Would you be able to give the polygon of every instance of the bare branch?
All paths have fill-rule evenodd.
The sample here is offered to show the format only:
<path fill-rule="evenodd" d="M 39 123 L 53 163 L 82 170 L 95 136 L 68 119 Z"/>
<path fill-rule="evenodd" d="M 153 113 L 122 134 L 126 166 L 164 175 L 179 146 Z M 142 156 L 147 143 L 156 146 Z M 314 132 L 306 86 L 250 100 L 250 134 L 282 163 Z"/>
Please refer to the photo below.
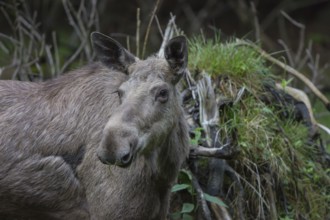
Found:
<path fill-rule="evenodd" d="M 196 157 L 200 156 L 209 157 L 213 157 L 223 159 L 234 159 L 238 156 L 239 152 L 238 150 L 231 145 L 230 144 L 226 144 L 219 148 L 210 148 L 201 146 L 193 147 L 190 148 L 190 157 Z"/>
<path fill-rule="evenodd" d="M 282 47 L 283 47 L 288 59 L 289 63 L 291 66 L 295 66 L 294 59 L 291 53 L 291 51 L 287 45 L 283 40 L 279 39 L 278 42 L 278 43 L 282 45 Z"/>
<path fill-rule="evenodd" d="M 55 64 L 55 70 L 58 75 L 60 71 L 60 63 L 59 52 L 57 43 L 56 34 L 55 32 L 52 32 L 52 36 L 54 48 L 54 52 Z"/>
<path fill-rule="evenodd" d="M 300 30 L 299 38 L 299 42 L 297 51 L 295 55 L 295 64 L 296 64 L 301 60 L 301 56 L 303 51 L 304 46 L 305 34 L 305 25 L 296 21 L 287 14 L 286 12 L 282 11 L 281 10 L 281 14 L 290 22 L 295 26 L 299 28 Z"/>
<path fill-rule="evenodd" d="M 175 16 L 173 16 L 169 21 L 165 30 L 165 32 L 164 34 L 162 43 L 158 53 L 158 57 L 164 57 L 164 52 L 165 46 L 170 39 L 172 38 L 173 34 L 174 30 L 173 32 L 175 21 Z"/>
<path fill-rule="evenodd" d="M 84 48 L 86 42 L 82 42 L 78 48 L 72 56 L 66 61 L 62 67 L 60 73 L 61 71 L 61 73 L 65 71 L 68 66 L 78 57 L 80 53 Z"/>
<path fill-rule="evenodd" d="M 155 16 L 155 20 L 159 31 L 162 37 L 163 39 L 164 37 L 164 36 L 161 26 L 159 22 L 158 16 Z"/>
<path fill-rule="evenodd" d="M 148 39 L 151 27 L 152 22 L 156 14 L 156 12 L 158 8 L 160 1 L 161 0 L 157 0 L 157 1 L 152 12 L 152 14 L 148 24 L 144 40 L 143 48 L 142 53 L 142 58 L 144 58 L 146 47 L 146 46 Z"/>
<path fill-rule="evenodd" d="M 254 3 L 251 1 L 250 3 L 252 12 L 253 14 L 254 21 L 255 33 L 255 37 L 257 42 L 260 43 L 261 43 L 261 36 L 260 27 L 257 15 L 257 11 Z"/>
<path fill-rule="evenodd" d="M 140 17 L 140 8 L 137 8 L 137 22 L 136 37 L 136 56 L 139 57 L 140 49 L 140 26 L 141 22 Z"/>
<path fill-rule="evenodd" d="M 197 194 L 197 200 L 200 205 L 204 219 L 207 220 L 212 220 L 211 213 L 208 206 L 206 201 L 205 198 L 204 193 L 200 185 L 199 184 L 198 180 L 192 173 L 192 183 L 193 185 L 196 190 Z"/>
<path fill-rule="evenodd" d="M 306 84 L 310 90 L 321 100 L 329 111 L 330 111 L 330 102 L 325 95 L 324 96 L 316 86 L 305 76 L 290 66 L 274 58 L 265 52 L 265 51 L 251 43 L 237 39 L 237 46 L 248 46 L 252 48 L 258 52 L 265 58 L 275 64 L 282 68 L 299 79 Z"/>

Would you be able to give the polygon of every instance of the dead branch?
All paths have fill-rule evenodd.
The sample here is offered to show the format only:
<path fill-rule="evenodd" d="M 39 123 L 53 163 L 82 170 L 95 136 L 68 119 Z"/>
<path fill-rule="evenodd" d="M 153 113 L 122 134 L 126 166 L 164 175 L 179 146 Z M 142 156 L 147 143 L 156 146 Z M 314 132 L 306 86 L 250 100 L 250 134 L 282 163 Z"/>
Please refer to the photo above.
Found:
<path fill-rule="evenodd" d="M 208 206 L 206 201 L 205 198 L 204 193 L 200 185 L 199 184 L 198 180 L 192 173 L 192 184 L 195 189 L 197 193 L 197 200 L 201 208 L 202 214 L 205 220 L 212 220 L 211 213 Z"/>
<path fill-rule="evenodd" d="M 139 57 L 140 53 L 139 55 L 140 51 L 140 27 L 141 23 L 140 16 L 140 8 L 137 8 L 137 13 L 136 17 L 137 21 L 136 38 L 136 56 Z"/>
<path fill-rule="evenodd" d="M 281 14 L 290 22 L 295 26 L 299 28 L 300 29 L 299 38 L 299 42 L 298 47 L 294 60 L 295 63 L 298 63 L 299 60 L 301 60 L 301 56 L 303 51 L 305 38 L 305 25 L 296 21 L 287 14 L 286 12 L 282 11 L 281 10 Z"/>
<path fill-rule="evenodd" d="M 160 24 L 157 14 L 155 17 L 155 22 L 156 20 L 157 27 L 162 38 L 164 38 L 164 35 Z"/>
<path fill-rule="evenodd" d="M 310 135 L 313 136 L 317 133 L 317 122 L 315 119 L 313 112 L 312 106 L 310 101 L 306 93 L 301 90 L 288 86 L 287 85 L 284 89 L 279 83 L 276 83 L 276 88 L 283 91 L 291 96 L 296 100 L 300 102 L 304 103 L 307 109 L 311 124 L 310 131 Z"/>
<path fill-rule="evenodd" d="M 290 66 L 274 58 L 263 50 L 255 45 L 251 43 L 237 39 L 237 46 L 248 46 L 252 48 L 258 52 L 259 53 L 266 59 L 282 68 L 302 81 L 324 104 L 326 108 L 330 111 L 330 102 L 312 82 L 305 76 Z"/>
<path fill-rule="evenodd" d="M 244 218 L 244 213 L 243 215 L 245 205 L 243 205 L 244 201 L 244 189 L 240 181 L 240 177 L 238 173 L 230 166 L 227 163 L 225 166 L 225 171 L 227 174 L 233 181 L 236 187 L 239 189 L 237 197 L 237 205 L 238 215 L 238 219 L 243 220 Z"/>
<path fill-rule="evenodd" d="M 164 57 L 164 52 L 165 46 L 169 40 L 173 37 L 175 21 L 176 16 L 172 16 L 168 23 L 163 36 L 163 40 L 160 48 L 158 53 L 158 57 Z"/>
<path fill-rule="evenodd" d="M 191 147 L 190 150 L 190 157 L 196 157 L 200 156 L 209 157 L 213 157 L 217 158 L 230 160 L 231 159 L 235 159 L 238 155 L 239 151 L 237 149 L 233 149 L 233 148 L 230 144 L 226 144 L 219 148 L 209 148 L 201 146 L 195 147 Z"/>
<path fill-rule="evenodd" d="M 66 14 L 69 20 L 70 25 L 72 26 L 76 34 L 80 40 L 80 44 L 76 51 L 72 54 L 70 58 L 65 62 L 60 70 L 60 73 L 64 72 L 70 64 L 77 59 L 77 57 L 81 54 L 82 50 L 86 56 L 87 60 L 90 60 L 92 56 L 92 51 L 88 43 L 89 41 L 89 32 L 92 25 L 98 21 L 97 14 L 96 10 L 97 10 L 96 6 L 97 2 L 93 0 L 92 5 L 91 12 L 87 14 L 85 3 L 84 1 L 81 1 L 78 11 L 74 9 L 74 8 L 70 0 L 62 0 L 62 4 L 64 8 Z"/>
<path fill-rule="evenodd" d="M 160 1 L 161 0 L 157 0 L 157 1 L 152 12 L 147 28 L 145 36 L 144 41 L 142 52 L 142 58 L 144 58 L 146 47 L 150 31 L 152 22 L 156 14 L 156 12 L 158 8 Z"/>
<path fill-rule="evenodd" d="M 213 139 L 211 132 L 211 127 L 216 127 L 219 123 L 219 114 L 217 106 L 215 94 L 211 83 L 211 77 L 207 74 L 204 71 L 202 74 L 203 78 L 197 82 L 197 91 L 199 99 L 200 124 L 201 124 L 205 132 L 208 146 L 210 146 L 214 147 L 216 141 L 214 140 Z"/>
<path fill-rule="evenodd" d="M 261 43 L 261 35 L 260 26 L 257 15 L 257 11 L 254 3 L 251 1 L 250 3 L 251 9 L 253 16 L 255 31 L 255 37 L 257 42 L 260 43 Z"/>

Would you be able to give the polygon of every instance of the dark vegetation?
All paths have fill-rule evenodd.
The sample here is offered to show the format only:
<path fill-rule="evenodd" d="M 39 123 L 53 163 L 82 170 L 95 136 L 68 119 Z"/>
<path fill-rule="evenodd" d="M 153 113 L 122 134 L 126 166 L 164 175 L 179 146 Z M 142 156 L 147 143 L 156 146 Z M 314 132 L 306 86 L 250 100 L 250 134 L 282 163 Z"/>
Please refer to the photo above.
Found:
<path fill-rule="evenodd" d="M 329 219 L 330 196 L 329 134 L 319 129 L 313 119 L 312 112 L 317 122 L 330 128 L 330 115 L 320 100 L 310 88 L 287 69 L 279 66 L 259 50 L 272 51 L 275 58 L 307 76 L 316 87 L 329 96 L 330 86 L 330 71 L 326 62 L 329 58 L 329 31 L 328 24 L 330 8 L 329 1 L 257 1 L 253 3 L 246 1 L 215 1 L 126 1 L 119 3 L 115 1 L 0 1 L 0 69 L 0 78 L 34 81 L 49 79 L 93 60 L 94 54 L 90 42 L 90 32 L 97 30 L 116 38 L 132 52 L 141 58 L 156 51 L 166 35 L 165 28 L 169 26 L 175 36 L 182 30 L 190 38 L 189 65 L 190 72 L 182 86 L 184 103 L 190 128 L 192 150 L 190 157 L 178 178 L 178 184 L 174 186 L 170 219 Z M 288 94 L 291 87 L 299 88 L 307 93 L 313 109 L 308 109 L 308 104 Z M 236 40 L 235 36 L 252 40 L 255 44 L 246 41 Z M 169 19 L 173 20 L 172 25 L 166 26 Z"/>

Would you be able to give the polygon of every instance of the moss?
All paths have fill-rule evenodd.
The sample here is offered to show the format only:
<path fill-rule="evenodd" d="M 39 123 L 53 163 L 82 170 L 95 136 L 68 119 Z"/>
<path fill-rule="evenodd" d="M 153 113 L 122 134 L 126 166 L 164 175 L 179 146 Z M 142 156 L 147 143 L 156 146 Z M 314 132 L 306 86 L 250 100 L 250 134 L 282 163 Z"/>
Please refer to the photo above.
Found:
<path fill-rule="evenodd" d="M 281 116 L 282 109 L 268 103 L 263 102 L 260 97 L 265 93 L 263 86 L 265 82 L 271 82 L 275 80 L 272 74 L 272 68 L 255 52 L 249 48 L 237 46 L 234 42 L 221 43 L 218 37 L 213 40 L 206 41 L 201 38 L 195 38 L 190 43 L 190 72 L 199 72 L 204 71 L 211 75 L 215 82 L 215 88 L 218 97 L 233 100 L 234 105 L 225 107 L 220 113 L 220 131 L 226 134 L 235 133 L 237 143 L 241 151 L 240 158 L 231 164 L 240 177 L 244 188 L 245 198 L 250 203 L 246 205 L 245 215 L 247 219 L 257 218 L 262 210 L 268 218 L 270 214 L 270 203 L 274 202 L 270 196 L 270 189 L 276 197 L 276 211 L 279 219 L 294 219 L 302 217 L 309 219 L 324 219 L 329 211 L 328 206 L 330 202 L 330 184 L 329 169 L 325 169 L 319 162 L 317 148 L 309 143 L 308 129 L 304 124 L 295 120 L 292 113 L 293 108 L 284 109 L 291 114 L 286 117 Z M 245 93 L 239 100 L 235 102 L 238 93 L 244 87 Z M 237 200 L 233 198 L 232 205 L 236 205 Z M 237 191 L 233 193 L 238 195 Z"/>
<path fill-rule="evenodd" d="M 189 42 L 189 68 L 201 71 L 204 71 L 214 77 L 221 75 L 229 76 L 242 84 L 246 84 L 249 86 L 261 86 L 261 82 L 268 72 L 268 67 L 266 67 L 265 62 L 257 52 L 250 48 L 239 46 L 234 42 L 230 41 L 226 43 L 220 43 L 220 38 L 218 37 L 212 40 L 203 41 L 203 38 L 197 37 Z"/>

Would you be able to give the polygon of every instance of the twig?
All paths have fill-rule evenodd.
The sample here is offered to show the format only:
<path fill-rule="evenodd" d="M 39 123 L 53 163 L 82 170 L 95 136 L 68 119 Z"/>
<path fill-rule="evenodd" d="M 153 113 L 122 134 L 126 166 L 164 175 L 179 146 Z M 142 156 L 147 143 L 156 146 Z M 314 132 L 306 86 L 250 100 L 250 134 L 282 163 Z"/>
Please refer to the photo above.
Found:
<path fill-rule="evenodd" d="M 239 179 L 244 181 L 246 185 L 250 187 L 256 194 L 260 199 L 260 200 L 264 206 L 266 206 L 267 209 L 269 209 L 269 205 L 263 197 L 261 192 L 256 189 L 253 185 L 252 183 L 251 183 L 242 176 L 236 172 L 235 173 L 235 174 Z"/>
<path fill-rule="evenodd" d="M 211 127 L 217 126 L 219 123 L 219 112 L 217 108 L 217 106 L 215 94 L 212 85 L 210 76 L 207 73 L 203 72 L 202 74 L 203 78 L 197 82 L 197 91 L 199 99 L 200 124 L 201 124 L 205 132 L 208 145 L 214 147 L 213 144 L 215 142 L 212 138 L 211 131 Z"/>
<path fill-rule="evenodd" d="M 258 52 L 259 53 L 265 58 L 275 64 L 282 68 L 299 79 L 308 86 L 311 90 L 324 104 L 326 108 L 330 111 L 330 102 L 308 78 L 290 66 L 272 57 L 263 50 L 255 45 L 251 43 L 237 39 L 237 45 L 248 46 L 252 48 Z"/>
<path fill-rule="evenodd" d="M 211 212 L 210 212 L 209 208 L 205 199 L 204 193 L 200 185 L 199 184 L 198 180 L 192 173 L 192 184 L 195 189 L 197 193 L 197 198 L 198 202 L 200 205 L 204 219 L 207 220 L 212 220 L 211 216 Z"/>
<path fill-rule="evenodd" d="M 151 27 L 152 22 L 156 14 L 157 9 L 160 2 L 160 0 L 157 0 L 157 1 L 152 12 L 152 14 L 148 24 L 144 40 L 143 48 L 142 53 L 142 57 L 140 58 L 144 58 L 146 47 L 146 46 L 148 39 Z"/>
<path fill-rule="evenodd" d="M 263 176 L 265 180 L 265 186 L 266 184 L 265 190 L 267 193 L 265 194 L 269 196 L 268 197 L 270 208 L 269 212 L 270 214 L 270 219 L 273 220 L 277 220 L 278 218 L 278 216 L 276 206 L 276 201 L 275 197 L 276 193 L 274 196 L 273 182 L 272 184 L 273 179 L 272 175 L 269 173 L 264 173 Z"/>
<path fill-rule="evenodd" d="M 136 15 L 137 22 L 136 37 L 136 56 L 139 57 L 140 53 L 139 55 L 140 51 L 140 27 L 141 23 L 140 16 L 140 8 L 137 8 L 137 17 Z"/>
<path fill-rule="evenodd" d="M 72 5 L 71 5 L 69 0 L 62 0 L 62 4 L 66 13 L 66 15 L 69 21 L 69 23 L 74 29 L 78 36 L 78 37 L 82 36 L 81 29 L 80 31 L 79 27 L 75 21 L 72 14 Z"/>
<path fill-rule="evenodd" d="M 158 16 L 155 16 L 155 20 L 159 31 L 162 37 L 163 39 L 164 37 L 164 35 L 159 21 Z"/>
<path fill-rule="evenodd" d="M 173 30 L 175 22 L 175 16 L 173 16 L 169 21 L 165 30 L 165 32 L 164 34 L 162 43 L 158 53 L 158 57 L 163 58 L 164 56 L 164 50 L 167 43 L 172 37 L 173 35 Z"/>
<path fill-rule="evenodd" d="M 50 65 L 51 73 L 52 77 L 55 77 L 56 71 L 53 57 L 51 52 L 50 49 L 51 46 L 47 45 L 45 48 L 46 55 L 48 62 Z"/>
<path fill-rule="evenodd" d="M 262 196 L 261 183 L 260 176 L 257 164 L 253 163 L 251 163 L 255 169 L 254 171 L 251 166 L 246 166 L 247 169 L 250 170 L 251 173 L 255 173 L 255 180 L 258 187 L 258 191 Z M 265 215 L 263 203 L 262 199 L 264 198 L 260 197 L 259 198 L 259 207 L 258 214 L 259 218 L 257 219 L 265 219 Z M 268 203 L 266 207 L 269 209 L 270 205 L 269 207 Z"/>
<path fill-rule="evenodd" d="M 244 218 L 244 213 L 243 215 L 244 209 L 244 204 L 243 206 L 244 200 L 244 189 L 242 185 L 240 180 L 240 176 L 232 167 L 227 164 L 225 164 L 225 171 L 228 175 L 234 182 L 236 186 L 239 190 L 237 197 L 237 203 L 238 219 L 243 220 Z"/>
<path fill-rule="evenodd" d="M 86 43 L 87 42 L 82 42 L 81 44 L 72 56 L 66 61 L 62 67 L 60 73 L 61 71 L 61 73 L 65 71 L 68 66 L 77 58 L 82 50 L 83 50 Z"/>
<path fill-rule="evenodd" d="M 295 63 L 293 57 L 291 53 L 291 51 L 288 46 L 283 40 L 279 39 L 278 42 L 278 43 L 282 45 L 282 47 L 283 47 L 288 59 L 289 63 L 291 66 L 295 66 Z"/>
<path fill-rule="evenodd" d="M 235 149 L 236 150 L 233 150 L 231 145 L 230 144 L 226 144 L 219 148 L 209 148 L 201 146 L 195 147 L 191 147 L 190 152 L 190 156 L 192 157 L 201 156 L 210 157 L 214 157 L 222 159 L 233 159 L 238 156 L 239 151 Z"/>
<path fill-rule="evenodd" d="M 296 21 L 287 14 L 286 12 L 282 11 L 281 10 L 281 14 L 289 21 L 295 26 L 299 28 L 300 30 L 300 34 L 298 48 L 295 56 L 295 60 L 294 61 L 296 65 L 301 58 L 301 57 L 303 50 L 304 46 L 305 34 L 305 25 Z"/>
<path fill-rule="evenodd" d="M 252 12 L 253 14 L 254 21 L 255 33 L 256 41 L 259 43 L 261 43 L 261 36 L 260 27 L 257 15 L 257 11 L 254 3 L 251 1 L 250 3 Z"/>
<path fill-rule="evenodd" d="M 327 127 L 319 123 L 317 123 L 318 128 L 319 127 L 329 135 L 330 135 L 330 128 Z"/>
<path fill-rule="evenodd" d="M 54 47 L 54 51 L 55 65 L 55 70 L 56 68 L 55 72 L 59 74 L 60 70 L 60 63 L 59 52 L 57 43 L 56 32 L 52 32 L 53 43 Z"/>
<path fill-rule="evenodd" d="M 304 57 L 302 58 L 301 59 L 301 60 L 296 68 L 298 70 L 302 69 L 304 65 L 306 65 L 307 62 L 309 58 L 308 59 L 308 55 L 307 52 L 306 52 Z M 309 39 L 308 44 L 306 51 L 311 51 L 312 51 L 313 42 L 314 41 L 310 40 Z"/>
<path fill-rule="evenodd" d="M 126 37 L 126 42 L 127 50 L 130 51 L 131 51 L 130 44 L 130 38 L 128 34 Z"/>

